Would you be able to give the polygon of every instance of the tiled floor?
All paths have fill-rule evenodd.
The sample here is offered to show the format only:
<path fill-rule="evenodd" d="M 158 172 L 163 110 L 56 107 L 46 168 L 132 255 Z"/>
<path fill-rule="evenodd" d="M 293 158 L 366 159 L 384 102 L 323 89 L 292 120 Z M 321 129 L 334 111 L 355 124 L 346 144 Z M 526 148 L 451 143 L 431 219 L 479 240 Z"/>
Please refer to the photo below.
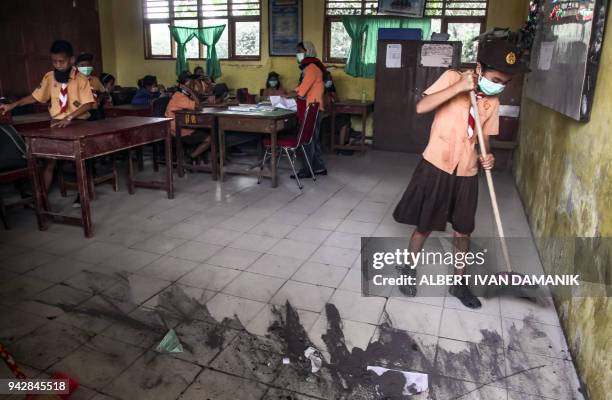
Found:
<path fill-rule="evenodd" d="M 294 399 L 379 398 L 363 394 L 342 392 L 343 384 L 335 379 L 333 361 L 314 376 L 296 364 L 283 365 L 285 346 L 267 331 L 278 320 L 288 302 L 298 313 L 301 325 L 312 343 L 331 361 L 324 337 L 329 328 L 326 307 L 332 303 L 342 319 L 342 344 L 350 352 L 384 340 L 380 323 L 406 332 L 414 347 L 398 347 L 397 352 L 418 351 L 420 355 L 404 367 L 430 374 L 430 389 L 416 398 L 449 399 L 580 399 L 579 383 L 553 306 L 503 298 L 484 300 L 481 310 L 468 311 L 453 297 L 405 298 L 361 297 L 360 236 L 407 236 L 412 228 L 395 223 L 391 214 L 416 165 L 417 156 L 371 151 L 364 156 L 329 157 L 329 176 L 319 178 L 316 185 L 307 179 L 302 193 L 284 172 L 278 189 L 246 177 L 231 177 L 224 183 L 213 182 L 208 174 L 190 174 L 176 181 L 176 198 L 168 201 L 161 192 L 141 188 L 131 197 L 124 188 L 116 194 L 101 186 L 93 206 L 95 239 L 83 239 L 81 229 L 53 224 L 47 232 L 37 232 L 31 212 L 16 210 L 9 215 L 15 229 L 0 232 L 0 338 L 31 377 L 49 375 L 55 371 L 66 371 L 82 383 L 74 399 Z M 510 174 L 495 173 L 504 221 L 509 233 L 520 238 L 530 235 Z M 491 235 L 494 229 L 485 185 L 481 185 L 476 235 Z M 162 354 L 153 351 L 170 327 L 175 329 L 184 347 L 184 353 Z M 52 198 L 55 204 L 69 205 L 69 199 Z M 2 365 L 0 377 L 10 376 Z"/>

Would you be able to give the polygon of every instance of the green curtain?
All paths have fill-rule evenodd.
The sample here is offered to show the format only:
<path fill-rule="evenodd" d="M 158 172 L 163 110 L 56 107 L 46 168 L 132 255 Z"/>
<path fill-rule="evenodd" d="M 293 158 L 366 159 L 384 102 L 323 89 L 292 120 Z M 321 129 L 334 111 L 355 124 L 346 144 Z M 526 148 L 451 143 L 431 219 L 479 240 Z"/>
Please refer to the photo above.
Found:
<path fill-rule="evenodd" d="M 217 78 L 221 76 L 221 69 L 219 60 L 217 55 L 216 46 L 217 43 L 220 39 L 226 25 L 218 25 L 220 26 L 215 26 L 197 29 L 196 36 L 199 41 L 207 46 L 207 54 L 206 65 L 207 75 L 213 78 Z"/>
<path fill-rule="evenodd" d="M 345 71 L 350 75 L 357 76 L 361 76 L 362 45 L 363 35 L 367 28 L 367 20 L 363 17 L 353 17 L 349 18 L 346 18 L 342 21 L 346 31 L 351 39 L 351 46 L 349 50 L 349 54 L 345 68 Z"/>
<path fill-rule="evenodd" d="M 197 28 L 182 27 L 174 26 L 169 26 L 170 32 L 177 44 L 176 71 L 177 76 L 183 71 L 188 70 L 189 68 L 185 52 L 186 45 L 196 34 Z"/>
<path fill-rule="evenodd" d="M 430 37 L 431 23 L 431 19 L 399 18 L 392 18 L 376 16 L 345 16 L 342 20 L 344 26 L 352 40 L 351 47 L 345 70 L 350 75 L 374 79 L 376 70 L 378 30 L 381 28 L 417 28 L 422 30 L 422 39 L 427 39 Z"/>
<path fill-rule="evenodd" d="M 176 73 L 177 77 L 183 71 L 190 70 L 185 52 L 186 45 L 192 38 L 196 37 L 199 42 L 207 46 L 207 57 L 206 61 L 207 75 L 213 78 L 217 78 L 221 76 L 221 69 L 215 46 L 219 40 L 225 28 L 225 25 L 198 28 L 186 27 L 182 27 L 169 25 L 170 32 L 177 44 L 177 50 Z"/>

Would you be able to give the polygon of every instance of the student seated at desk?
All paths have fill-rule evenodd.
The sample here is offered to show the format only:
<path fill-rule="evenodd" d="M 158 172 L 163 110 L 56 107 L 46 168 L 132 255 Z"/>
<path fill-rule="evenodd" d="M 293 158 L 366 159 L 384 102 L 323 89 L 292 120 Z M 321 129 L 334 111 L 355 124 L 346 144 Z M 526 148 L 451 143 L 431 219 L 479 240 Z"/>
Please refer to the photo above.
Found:
<path fill-rule="evenodd" d="M 185 109 L 193 110 L 199 107 L 199 100 L 197 95 L 193 89 L 197 76 L 189 74 L 189 71 L 184 71 L 179 76 L 177 80 L 178 86 L 178 91 L 173 94 L 166 108 L 165 117 L 172 118 L 171 125 L 171 131 L 172 135 L 176 135 L 175 111 Z M 191 145 L 197 146 L 191 153 L 191 158 L 196 159 L 210 148 L 211 138 L 209 134 L 199 130 L 186 129 L 182 129 L 181 134 L 182 142 Z"/>
<path fill-rule="evenodd" d="M 329 110 L 337 100 L 338 102 L 337 92 L 331 72 L 327 69 L 323 75 L 325 90 L 324 98 Z M 344 114 L 336 114 L 335 121 L 335 127 L 337 131 L 339 128 L 339 134 L 340 138 L 339 143 L 344 144 L 348 143 L 351 124 L 351 120 L 350 115 Z M 325 116 L 321 124 L 321 132 L 328 132 L 331 128 L 331 112 Z M 336 132 L 331 133 L 335 136 Z"/>
<path fill-rule="evenodd" d="M 50 102 L 49 111 L 52 121 L 51 127 L 67 127 L 73 119 L 89 119 L 89 113 L 95 102 L 89 80 L 75 69 L 72 44 L 64 40 L 55 40 L 50 49 L 53 70 L 44 75 L 40 84 L 31 94 L 13 103 L 0 105 L 0 115 L 12 110 L 16 107 L 37 102 L 42 103 Z M 52 182 L 54 169 L 56 164 L 55 160 L 48 160 L 43 175 L 45 189 L 48 190 Z"/>
<path fill-rule="evenodd" d="M 113 105 L 113 102 L 111 94 L 115 89 L 115 83 L 116 81 L 114 76 L 108 73 L 103 72 L 100 76 L 100 81 L 105 88 L 106 92 L 109 95 L 104 97 L 104 105 L 111 106 Z"/>
<path fill-rule="evenodd" d="M 157 82 L 157 78 L 151 75 L 147 75 L 138 81 L 139 88 L 132 99 L 131 104 L 134 105 L 149 105 L 152 101 L 160 96 L 160 89 Z"/>
<path fill-rule="evenodd" d="M 204 70 L 201 66 L 197 66 L 194 70 L 194 91 L 198 94 L 207 94 L 211 93 L 214 85 L 213 81 L 205 74 Z"/>
<path fill-rule="evenodd" d="M 108 92 L 102 83 L 96 76 L 92 75 L 93 71 L 93 54 L 87 53 L 80 53 L 76 60 L 76 66 L 79 72 L 88 78 L 92 89 L 93 96 L 96 101 L 90 113 L 89 121 L 97 120 L 105 118 L 103 107 L 104 103 L 104 99 L 108 96 Z"/>
<path fill-rule="evenodd" d="M 270 96 L 286 96 L 287 94 L 286 90 L 282 86 L 280 79 L 280 75 L 273 71 L 268 74 L 266 82 L 266 88 L 262 91 L 261 96 L 262 99 L 269 99 Z"/>

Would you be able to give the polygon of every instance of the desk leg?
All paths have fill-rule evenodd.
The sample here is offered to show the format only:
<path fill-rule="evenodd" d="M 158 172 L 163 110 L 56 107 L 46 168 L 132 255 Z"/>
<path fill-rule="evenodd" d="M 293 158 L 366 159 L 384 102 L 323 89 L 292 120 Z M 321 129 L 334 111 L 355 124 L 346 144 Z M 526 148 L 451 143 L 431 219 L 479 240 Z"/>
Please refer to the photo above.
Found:
<path fill-rule="evenodd" d="M 364 153 L 365 151 L 366 130 L 367 118 L 367 112 L 364 111 L 362 114 L 362 125 L 361 140 L 360 149 L 361 153 Z"/>
<path fill-rule="evenodd" d="M 277 152 L 277 133 L 276 124 L 274 124 L 273 130 L 271 134 L 271 156 L 272 178 L 271 176 L 272 182 L 272 187 L 274 188 L 278 186 L 278 163 L 273 161 L 276 160 Z"/>
<path fill-rule="evenodd" d="M 184 164 L 183 166 L 184 158 L 184 153 L 183 144 L 181 138 L 181 133 L 182 129 L 179 125 L 176 128 L 176 135 L 177 167 L 179 177 L 183 177 L 185 172 L 184 171 Z M 168 160 L 165 161 L 168 163 Z M 169 161 L 172 163 L 172 160 Z"/>
<path fill-rule="evenodd" d="M 173 177 L 172 149 L 172 135 L 168 132 L 165 139 L 165 156 L 167 161 L 166 164 L 166 189 L 169 200 L 174 198 Z"/>
<path fill-rule="evenodd" d="M 212 171 L 212 178 L 215 182 L 219 177 L 219 164 L 217 144 L 217 124 L 215 120 L 212 125 L 210 132 L 210 136 L 211 144 L 210 151 L 211 155 L 210 159 Z"/>
<path fill-rule="evenodd" d="M 128 181 L 127 179 L 128 193 L 131 195 L 133 195 L 135 191 L 134 178 L 134 167 L 133 154 L 133 150 L 129 150 L 128 153 Z"/>
<path fill-rule="evenodd" d="M 225 134 L 224 130 L 220 128 L 218 133 L 219 141 L 219 173 L 220 181 L 223 182 L 225 177 L 224 167 L 225 155 Z"/>
<path fill-rule="evenodd" d="M 34 204 L 39 230 L 43 231 L 48 229 L 47 221 L 44 212 L 42 192 L 44 189 L 41 181 L 39 172 L 36 164 L 36 160 L 30 151 L 31 147 L 30 139 L 28 137 L 28 145 L 27 158 L 34 194 Z"/>
<path fill-rule="evenodd" d="M 80 197 L 82 222 L 85 237 L 89 238 L 93 237 L 90 204 L 90 197 L 88 193 L 89 185 L 89 174 L 87 173 L 86 162 L 78 156 L 75 161 L 76 166 L 77 184 Z"/>
<path fill-rule="evenodd" d="M 330 153 L 334 153 L 334 145 L 336 126 L 335 122 L 336 120 L 336 115 L 335 110 L 333 104 L 330 106 L 332 107 L 331 118 L 331 128 L 329 143 L 329 149 Z M 344 143 L 340 143 L 341 146 Z"/>

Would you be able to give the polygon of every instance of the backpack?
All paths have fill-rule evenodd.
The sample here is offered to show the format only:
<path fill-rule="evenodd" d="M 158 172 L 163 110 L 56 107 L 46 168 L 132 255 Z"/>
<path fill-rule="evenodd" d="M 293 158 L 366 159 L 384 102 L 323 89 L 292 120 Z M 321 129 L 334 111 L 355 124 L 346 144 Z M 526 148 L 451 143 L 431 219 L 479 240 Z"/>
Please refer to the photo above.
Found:
<path fill-rule="evenodd" d="M 26 152 L 26 144 L 21 136 L 12 125 L 6 124 L 0 124 L 0 173 L 8 171 L 27 167 Z"/>

